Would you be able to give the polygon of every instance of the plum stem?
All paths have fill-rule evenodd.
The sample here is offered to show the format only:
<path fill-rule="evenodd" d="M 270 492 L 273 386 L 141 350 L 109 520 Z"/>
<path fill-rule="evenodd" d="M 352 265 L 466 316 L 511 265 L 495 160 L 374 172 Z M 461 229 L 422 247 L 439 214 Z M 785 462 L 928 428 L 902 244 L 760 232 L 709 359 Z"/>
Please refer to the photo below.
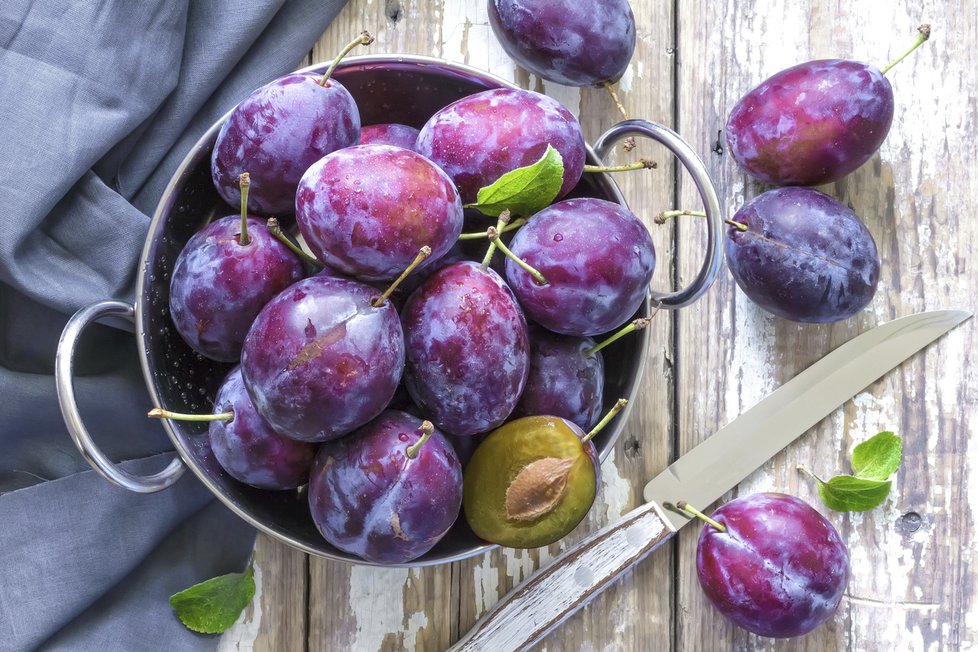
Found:
<path fill-rule="evenodd" d="M 518 218 L 496 231 L 500 234 L 515 230 L 526 224 L 528 220 L 525 218 Z M 473 240 L 485 238 L 487 237 L 487 232 L 483 231 L 478 232 L 461 233 L 458 240 Z"/>
<path fill-rule="evenodd" d="M 676 507 L 704 521 L 722 533 L 726 533 L 726 527 L 690 505 L 684 501 L 681 500 L 676 502 Z"/>
<path fill-rule="evenodd" d="M 584 352 L 585 357 L 590 357 L 607 346 L 628 334 L 632 332 L 646 328 L 650 323 L 652 319 L 658 311 L 657 307 L 654 313 L 649 317 L 641 318 L 634 320 L 606 339 L 592 347 L 591 347 Z"/>
<path fill-rule="evenodd" d="M 203 422 L 216 421 L 229 421 L 233 419 L 233 412 L 228 412 L 213 414 L 199 414 L 197 415 L 174 412 L 160 408 L 153 408 L 147 413 L 147 417 L 159 419 L 167 419 L 183 421 Z"/>
<path fill-rule="evenodd" d="M 505 255 L 530 274 L 534 279 L 538 285 L 547 285 L 548 282 L 543 274 L 520 258 L 509 249 L 499 238 L 499 232 L 496 227 L 490 227 L 487 231 L 487 236 L 492 244 L 493 242 Z"/>
<path fill-rule="evenodd" d="M 604 428 L 628 403 L 627 399 L 619 398 L 616 403 L 602 419 L 582 438 L 582 444 L 588 442 Z"/>
<path fill-rule="evenodd" d="M 652 220 L 657 224 L 664 224 L 668 219 L 683 216 L 706 217 L 706 213 L 702 211 L 679 210 L 661 212 Z M 743 232 L 747 232 L 748 228 L 746 224 L 729 219 L 725 219 L 724 223 L 734 227 Z"/>
<path fill-rule="evenodd" d="M 364 30 L 358 37 L 345 46 L 333 61 L 318 84 L 324 87 L 331 76 L 335 69 L 346 55 L 358 46 L 361 45 L 367 46 L 374 42 L 374 37 L 372 37 L 368 31 Z"/>
<path fill-rule="evenodd" d="M 239 177 L 239 185 L 241 197 L 240 207 L 241 215 L 241 222 L 239 239 L 238 241 L 240 245 L 245 246 L 249 244 L 250 240 L 247 229 L 248 207 L 248 197 L 250 185 L 250 174 L 243 171 Z"/>
<path fill-rule="evenodd" d="M 624 105 L 618 95 L 613 84 L 609 81 L 605 80 L 601 84 L 606 89 L 619 113 L 625 121 L 630 120 L 630 117 Z M 629 152 L 635 148 L 636 144 L 634 137 L 629 136 L 623 141 L 622 148 L 625 153 Z"/>
<path fill-rule="evenodd" d="M 806 474 L 820 484 L 824 484 L 826 483 L 803 464 L 796 465 L 796 469 Z"/>
<path fill-rule="evenodd" d="M 487 269 L 495 252 L 497 245 L 497 240 L 493 238 L 489 238 L 489 246 L 481 264 L 483 271 Z M 511 218 L 511 211 L 508 209 L 504 209 L 497 218 L 497 224 L 495 228 L 497 234 L 503 231 Z M 489 232 L 487 229 L 486 236 L 489 237 Z"/>
<path fill-rule="evenodd" d="M 419 428 L 422 432 L 420 439 L 415 443 L 407 448 L 405 453 L 408 458 L 414 459 L 418 456 L 420 449 L 428 439 L 432 436 L 434 429 L 433 425 L 429 420 L 424 420 Z"/>
<path fill-rule="evenodd" d="M 266 221 L 266 226 L 270 234 L 297 255 L 303 261 L 320 269 L 325 266 L 317 259 L 309 255 L 294 243 L 283 231 L 276 217 L 271 217 Z"/>
<path fill-rule="evenodd" d="M 582 171 L 593 173 L 605 173 L 622 172 L 647 169 L 657 169 L 657 162 L 644 158 L 633 163 L 614 166 L 605 166 L 585 165 Z"/>
<path fill-rule="evenodd" d="M 371 303 L 373 307 L 378 308 L 383 305 L 392 293 L 417 266 L 431 255 L 432 249 L 427 245 L 422 246 L 412 262 L 408 266 L 391 284 L 384 292 Z"/>
<path fill-rule="evenodd" d="M 922 24 L 917 28 L 918 34 L 917 38 L 911 47 L 901 55 L 892 61 L 880 71 L 884 75 L 891 69 L 905 58 L 922 44 L 929 39 L 931 32 L 930 24 Z"/>

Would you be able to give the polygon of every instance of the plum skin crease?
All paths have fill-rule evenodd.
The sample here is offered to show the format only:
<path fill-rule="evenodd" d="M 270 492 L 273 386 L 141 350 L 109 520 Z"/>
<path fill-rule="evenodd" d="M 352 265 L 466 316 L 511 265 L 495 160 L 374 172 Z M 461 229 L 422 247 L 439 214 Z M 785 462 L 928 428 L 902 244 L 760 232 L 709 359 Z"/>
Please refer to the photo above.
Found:
<path fill-rule="evenodd" d="M 562 197 L 572 190 L 582 176 L 586 153 L 583 132 L 576 118 L 562 104 L 547 96 L 527 90 L 502 88 L 485 91 L 464 97 L 435 113 L 421 129 L 417 142 L 417 151 L 443 169 L 455 183 L 464 204 L 475 202 L 480 188 L 490 185 L 506 172 L 538 162 L 550 145 L 560 153 L 564 164 L 563 182 L 557 197 Z"/>
<path fill-rule="evenodd" d="M 314 522 L 327 541 L 339 549 L 376 563 L 406 563 L 428 552 L 447 532 L 458 517 L 462 499 L 462 474 L 460 462 L 451 444 L 437 429 L 419 449 L 416 458 L 408 458 L 406 450 L 420 439 L 421 420 L 403 412 L 388 410 L 347 437 L 325 443 L 320 448 L 309 482 L 309 503 Z"/>
<path fill-rule="evenodd" d="M 334 80 L 328 80 L 325 86 L 320 86 L 321 75 L 313 73 L 295 73 L 277 79 L 254 91 L 235 108 L 221 127 L 212 152 L 211 169 L 215 187 L 223 199 L 233 206 L 240 205 L 239 175 L 247 170 L 251 176 L 248 204 L 249 210 L 262 215 L 288 214 L 293 211 L 298 180 L 310 165 L 330 152 L 359 143 L 360 121 L 359 111 L 353 98 L 343 86 Z"/>
<path fill-rule="evenodd" d="M 299 182 L 295 202 L 296 220 L 302 235 L 317 258 L 327 265 L 364 281 L 393 280 L 408 267 L 423 245 L 431 248 L 430 259 L 435 260 L 445 255 L 457 240 L 463 225 L 462 205 L 451 179 L 437 166 L 417 153 L 400 147 L 374 144 L 349 147 L 329 154 L 310 166 Z"/>
<path fill-rule="evenodd" d="M 888 79 L 874 66 L 849 60 L 817 60 L 800 64 L 777 73 L 746 94 L 731 111 L 726 126 L 726 136 L 729 152 L 744 171 L 762 181 L 775 184 L 812 186 L 839 180 L 866 162 L 879 148 L 889 131 L 894 113 L 893 91 Z"/>
<path fill-rule="evenodd" d="M 524 389 L 529 370 L 529 343 L 525 318 L 508 286 L 492 269 L 483 270 L 475 261 L 461 261 L 444 267 L 433 274 L 410 295 L 401 313 L 406 349 L 405 384 L 412 399 L 436 426 L 453 435 L 473 435 L 496 428 L 509 417 Z"/>
<path fill-rule="evenodd" d="M 542 78 L 571 86 L 599 86 L 606 82 L 616 82 L 624 73 L 635 49 L 636 31 L 633 13 L 627 0 L 547 0 L 532 2 L 525 0 L 488 0 L 488 14 L 490 25 L 507 54 L 523 67 Z"/>
<path fill-rule="evenodd" d="M 826 323 L 848 318 L 864 308 L 874 297 L 879 279 L 880 261 L 875 242 L 867 228 L 851 210 L 824 193 L 809 188 L 787 187 L 767 191 L 744 205 L 732 219 L 748 226 L 746 232 L 730 226 L 725 244 L 725 257 L 732 276 L 746 295 L 765 310 L 788 320 L 811 323 Z"/>
<path fill-rule="evenodd" d="M 843 541 L 831 523 L 804 501 L 788 495 L 773 493 L 759 493 L 729 502 L 715 511 L 711 517 L 728 529 L 724 534 L 708 523 L 702 528 L 697 545 L 697 574 L 701 585 L 708 598 L 721 613 L 738 625 L 758 635 L 776 638 L 799 636 L 809 632 L 827 620 L 835 613 L 847 586 L 850 573 L 849 556 Z"/>
<path fill-rule="evenodd" d="M 189 346 L 206 357 L 223 362 L 237 362 L 246 334 L 263 306 L 275 295 L 303 277 L 304 272 L 301 261 L 269 233 L 263 221 L 247 218 L 249 243 L 240 245 L 241 216 L 227 216 L 211 223 L 194 234 L 181 251 L 175 263 L 170 283 L 169 306 L 173 323 L 177 331 Z"/>
<path fill-rule="evenodd" d="M 213 452 L 220 466 L 236 480 L 261 489 L 278 490 L 293 489 L 307 482 L 317 448 L 315 444 L 297 441 L 279 434 L 258 414 L 246 390 L 238 365 L 226 377 L 217 393 L 213 413 L 217 414 L 232 412 L 232 420 L 221 420 L 209 422 L 208 437 Z"/>
<path fill-rule="evenodd" d="M 245 340 L 241 362 L 243 376 L 250 396 L 259 412 L 278 433 L 303 441 L 324 441 L 345 435 L 381 413 L 393 396 L 402 375 L 404 363 L 404 343 L 399 319 L 391 301 L 374 308 L 371 303 L 379 293 L 375 288 L 353 280 L 322 273 L 292 285 L 269 302 L 257 317 Z"/>
<path fill-rule="evenodd" d="M 529 318 L 552 331 L 566 335 L 589 336 L 609 331 L 624 324 L 643 303 L 655 266 L 654 247 L 647 228 L 634 214 L 618 204 L 594 198 L 580 198 L 558 202 L 535 214 L 531 220 L 517 231 L 510 244 L 513 253 L 543 274 L 549 284 L 541 285 L 527 272 L 510 259 L 506 260 L 506 277 Z"/>

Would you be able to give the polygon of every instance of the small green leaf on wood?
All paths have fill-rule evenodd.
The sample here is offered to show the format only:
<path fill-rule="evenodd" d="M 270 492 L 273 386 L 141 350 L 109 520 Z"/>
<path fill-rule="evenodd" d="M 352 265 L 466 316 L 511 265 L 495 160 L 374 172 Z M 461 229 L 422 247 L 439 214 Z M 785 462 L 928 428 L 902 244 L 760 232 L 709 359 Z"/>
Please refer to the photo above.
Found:
<path fill-rule="evenodd" d="M 505 210 L 509 209 L 513 215 L 527 217 L 550 205 L 557 196 L 563 183 L 564 166 L 561 154 L 549 144 L 547 149 L 539 160 L 531 165 L 515 169 L 504 174 L 492 184 L 479 190 L 476 202 L 465 206 L 476 209 L 488 216 L 497 217 Z"/>
<path fill-rule="evenodd" d="M 821 500 L 829 509 L 845 512 L 858 512 L 867 511 L 876 507 L 883 503 L 889 493 L 891 486 L 890 481 L 878 481 L 865 479 L 847 475 L 840 475 L 832 478 L 827 482 L 819 482 L 818 491 Z"/>
<path fill-rule="evenodd" d="M 224 632 L 235 623 L 254 596 L 256 589 L 253 572 L 253 568 L 250 564 L 248 569 L 242 573 L 232 573 L 212 578 L 172 595 L 169 600 L 181 622 L 189 629 L 195 632 L 207 634 L 219 634 Z"/>
<path fill-rule="evenodd" d="M 861 443 L 854 448 L 851 462 L 854 476 L 862 479 L 884 481 L 897 471 L 901 461 L 902 451 L 902 439 L 891 432 L 884 431 Z"/>
<path fill-rule="evenodd" d="M 817 481 L 820 499 L 829 509 L 846 512 L 870 510 L 882 504 L 888 495 L 891 488 L 890 476 L 899 469 L 902 453 L 902 439 L 891 432 L 884 431 L 859 444 L 854 448 L 851 461 L 853 475 L 838 475 L 825 482 L 802 464 L 797 467 Z"/>

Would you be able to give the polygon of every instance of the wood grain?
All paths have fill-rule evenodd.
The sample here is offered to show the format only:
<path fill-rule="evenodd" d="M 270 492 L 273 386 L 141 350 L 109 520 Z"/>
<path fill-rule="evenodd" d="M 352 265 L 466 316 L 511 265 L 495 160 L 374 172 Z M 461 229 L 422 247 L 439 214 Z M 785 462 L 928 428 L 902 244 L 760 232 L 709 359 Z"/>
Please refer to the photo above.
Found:
<path fill-rule="evenodd" d="M 846 180 L 821 188 L 854 208 L 876 238 L 883 263 L 879 291 L 868 309 L 847 322 L 829 326 L 798 325 L 768 316 L 749 303 L 727 274 L 703 302 L 679 316 L 679 411 L 680 454 L 837 345 L 879 322 L 920 310 L 946 307 L 974 309 L 975 273 L 966 269 L 975 249 L 975 228 L 952 217 L 978 209 L 978 168 L 970 133 L 978 126 L 967 88 L 975 88 L 975 3 L 709 2 L 680 3 L 678 96 L 681 133 L 703 152 L 712 150 L 726 116 L 738 98 L 766 77 L 791 64 L 814 58 L 847 57 L 883 64 L 908 46 L 920 22 L 931 21 L 935 37 L 889 74 L 896 96 L 896 118 L 880 153 Z M 968 433 L 975 418 L 975 377 L 971 361 L 977 338 L 969 323 L 861 394 L 743 483 L 730 497 L 765 489 L 797 494 L 820 508 L 844 535 L 851 553 L 853 576 L 839 612 L 829 624 L 798 640 L 776 642 L 751 636 L 730 626 L 708 606 L 695 580 L 695 531 L 682 532 L 677 576 L 678 602 L 683 605 L 677 625 L 677 650 L 714 648 L 815 650 L 958 649 L 975 633 L 975 576 L 970 553 L 959 554 L 975 539 L 973 462 L 967 466 Z M 848 471 L 848 456 L 853 444 L 887 428 L 905 436 L 905 461 L 885 506 L 865 514 L 843 515 L 822 509 L 813 488 L 793 467 L 802 462 L 826 475 Z M 764 189 L 744 178 L 727 155 L 711 154 L 712 171 L 728 215 Z M 688 275 L 699 238 L 680 225 L 682 272 Z M 681 184 L 685 203 L 695 200 L 690 184 Z"/>
<path fill-rule="evenodd" d="M 643 393 L 614 452 L 603 468 L 603 487 L 590 518 L 562 544 L 534 552 L 503 550 L 441 569 L 380 570 L 313 559 L 299 565 L 284 547 L 261 539 L 256 555 L 263 574 L 260 627 L 238 639 L 241 650 L 252 642 L 255 650 L 443 650 L 467 631 L 507 591 L 568 546 L 638 504 L 643 484 L 671 461 L 836 346 L 877 323 L 920 310 L 942 308 L 975 309 L 978 196 L 978 114 L 973 96 L 978 85 L 978 0 L 868 2 L 761 0 L 634 1 L 639 45 L 619 90 L 631 114 L 675 127 L 709 165 L 727 215 L 764 189 L 737 171 L 718 136 L 735 101 L 760 81 L 790 64 L 818 57 L 849 57 L 883 64 L 910 44 L 917 23 L 932 23 L 932 40 L 889 74 L 897 98 L 893 127 L 879 154 L 846 180 L 821 188 L 855 208 L 877 240 L 883 264 L 879 293 L 869 308 L 847 322 L 829 326 L 798 325 L 768 316 L 749 303 L 724 270 L 715 287 L 697 305 L 655 318 Z M 905 460 L 886 505 L 861 516 L 825 512 L 849 544 L 854 574 L 840 611 L 830 623 L 804 638 L 777 642 L 748 635 L 728 624 L 707 604 L 695 578 L 695 527 L 687 530 L 545 639 L 538 650 L 959 650 L 978 640 L 974 546 L 978 513 L 978 445 L 968 436 L 978 425 L 978 334 L 969 323 L 864 392 L 758 471 L 727 498 L 762 490 L 785 491 L 819 505 L 813 487 L 793 469 L 799 461 L 826 475 L 847 471 L 848 454 L 855 443 L 886 428 L 905 436 Z M 579 116 L 589 142 L 619 118 L 604 91 L 572 89 L 541 81 L 515 66 L 496 42 L 486 21 L 485 0 L 352 0 L 313 50 L 313 61 L 327 60 L 364 27 L 378 38 L 367 51 L 417 53 L 468 63 L 559 99 Z M 655 213 L 678 206 L 699 208 L 694 187 L 659 147 L 640 142 L 637 151 L 616 158 L 648 156 L 659 161 L 658 171 L 617 177 L 631 208 L 651 226 L 659 261 L 653 286 L 669 290 L 695 275 L 704 242 L 702 225 L 691 221 L 663 227 L 651 224 Z M 300 597 L 309 612 L 296 612 Z"/>

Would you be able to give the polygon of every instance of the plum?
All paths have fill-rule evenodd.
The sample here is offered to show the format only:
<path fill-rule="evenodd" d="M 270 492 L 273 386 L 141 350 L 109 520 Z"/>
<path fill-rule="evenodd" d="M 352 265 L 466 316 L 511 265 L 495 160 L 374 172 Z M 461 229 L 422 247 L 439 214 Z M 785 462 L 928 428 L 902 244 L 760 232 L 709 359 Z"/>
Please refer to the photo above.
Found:
<path fill-rule="evenodd" d="M 525 318 L 508 286 L 495 272 L 471 261 L 460 261 L 439 269 L 410 295 L 401 313 L 406 349 L 405 384 L 413 400 L 438 427 L 453 435 L 472 435 L 490 430 L 502 424 L 514 408 L 524 388 L 529 370 L 529 343 Z"/>
<path fill-rule="evenodd" d="M 280 292 L 304 276 L 303 266 L 299 258 L 269 233 L 263 222 L 249 217 L 246 223 L 247 244 L 241 244 L 241 219 L 237 216 L 227 216 L 211 223 L 193 235 L 181 251 L 175 263 L 170 283 L 169 305 L 173 323 L 177 331 L 190 347 L 206 357 L 223 362 L 237 362 L 245 337 L 253 321 L 265 304 Z"/>
<path fill-rule="evenodd" d="M 730 226 L 725 244 L 725 257 L 732 275 L 745 294 L 765 310 L 789 320 L 813 323 L 826 323 L 848 318 L 866 306 L 875 294 L 880 274 L 880 261 L 874 239 L 865 226 L 851 210 L 827 195 L 809 188 L 787 187 L 768 191 L 748 202 L 735 214 L 733 221 L 747 226 L 746 232 Z"/>
<path fill-rule="evenodd" d="M 506 277 L 529 318 L 554 332 L 569 335 L 588 336 L 606 332 L 625 323 L 641 305 L 646 296 L 655 265 L 655 254 L 651 237 L 641 220 L 619 204 L 595 198 L 580 198 L 558 202 L 541 211 L 517 231 L 509 247 L 514 254 L 543 274 L 548 283 L 541 285 L 525 270 L 511 260 L 506 260 Z"/>
<path fill-rule="evenodd" d="M 894 98 L 890 83 L 880 70 L 871 65 L 854 61 L 833 59 L 806 62 L 777 73 L 746 94 L 733 108 L 726 124 L 726 138 L 731 155 L 744 171 L 761 181 L 781 185 L 818 185 L 838 180 L 859 167 L 875 153 L 888 134 L 894 113 Z"/>
<path fill-rule="evenodd" d="M 379 144 L 396 146 L 416 152 L 416 144 L 419 130 L 406 125 L 393 123 L 378 124 L 361 127 L 360 136 L 360 144 Z"/>
<path fill-rule="evenodd" d="M 452 178 L 464 203 L 475 203 L 479 188 L 490 185 L 506 172 L 535 163 L 540 159 L 551 144 L 560 154 L 564 164 L 563 181 L 558 197 L 566 195 L 578 182 L 583 172 L 586 154 L 583 132 L 576 118 L 563 106 L 551 98 L 531 91 L 504 88 L 488 90 L 465 97 L 436 112 L 421 129 L 417 143 L 417 151 L 437 164 Z"/>
<path fill-rule="evenodd" d="M 587 351 L 596 345 L 590 337 L 575 337 L 556 334 L 535 325 L 530 325 L 529 332 L 531 353 L 528 380 L 519 402 L 513 412 L 513 416 L 540 415 L 550 415 L 567 419 L 582 429 L 589 429 L 597 423 L 602 405 L 604 381 L 604 364 L 600 351 L 588 356 Z"/>
<path fill-rule="evenodd" d="M 458 517 L 461 502 L 462 482 L 461 466 L 453 448 L 441 433 L 419 419 L 403 412 L 388 410 L 360 428 L 348 437 L 322 444 L 309 480 L 309 504 L 314 522 L 326 540 L 339 549 L 375 563 L 406 563 L 426 553 L 443 537 Z M 429 429 L 431 434 L 425 439 L 423 432 Z"/>
<path fill-rule="evenodd" d="M 404 363 L 404 343 L 399 318 L 390 301 L 377 306 L 372 305 L 378 294 L 375 288 L 350 279 L 322 273 L 292 285 L 269 302 L 257 317 L 245 340 L 241 362 L 243 377 L 249 393 L 258 411 L 278 433 L 303 441 L 325 441 L 345 435 L 378 415 L 392 398 L 402 375 Z"/>
<path fill-rule="evenodd" d="M 235 367 L 224 380 L 217 393 L 214 408 L 214 414 L 231 412 L 231 420 L 212 420 L 207 431 L 211 447 L 220 466 L 230 475 L 241 482 L 261 489 L 278 490 L 293 489 L 307 482 L 317 448 L 315 444 L 298 441 L 276 433 L 255 408 L 246 390 L 239 366 Z"/>
<path fill-rule="evenodd" d="M 696 563 L 699 581 L 709 600 L 722 614 L 738 625 L 761 636 L 784 638 L 803 635 L 827 620 L 835 613 L 848 583 L 850 567 L 848 553 L 838 533 L 831 523 L 805 502 L 795 497 L 776 493 L 759 493 L 732 501 L 715 510 L 711 517 L 725 528 L 725 533 L 708 524 L 702 529 L 698 541 Z"/>
<path fill-rule="evenodd" d="M 211 168 L 215 188 L 228 203 L 235 205 L 241 200 L 237 184 L 238 176 L 246 169 L 255 177 L 249 199 L 249 210 L 262 215 L 290 213 L 294 210 L 296 188 L 300 178 L 310 165 L 329 153 L 358 143 L 360 128 L 359 111 L 350 93 L 337 81 L 330 79 L 321 86 L 322 76 L 314 73 L 294 73 L 273 81 L 254 91 L 235 108 L 221 127 L 212 153 Z"/>
<path fill-rule="evenodd" d="M 388 145 L 361 145 L 333 152 L 313 164 L 301 178 L 295 200 L 296 220 L 303 237 L 313 252 L 323 263 L 344 273 L 368 281 L 388 280 L 397 277 L 414 259 L 423 245 L 431 248 L 430 257 L 437 259 L 446 254 L 456 241 L 462 229 L 463 213 L 458 194 L 450 178 L 434 164 L 415 152 Z"/>
<path fill-rule="evenodd" d="M 617 81 L 624 73 L 635 49 L 636 33 L 634 16 L 627 0 L 488 0 L 488 17 L 493 31 L 505 50 L 518 64 L 544 79 L 571 86 L 599 86 Z"/>

